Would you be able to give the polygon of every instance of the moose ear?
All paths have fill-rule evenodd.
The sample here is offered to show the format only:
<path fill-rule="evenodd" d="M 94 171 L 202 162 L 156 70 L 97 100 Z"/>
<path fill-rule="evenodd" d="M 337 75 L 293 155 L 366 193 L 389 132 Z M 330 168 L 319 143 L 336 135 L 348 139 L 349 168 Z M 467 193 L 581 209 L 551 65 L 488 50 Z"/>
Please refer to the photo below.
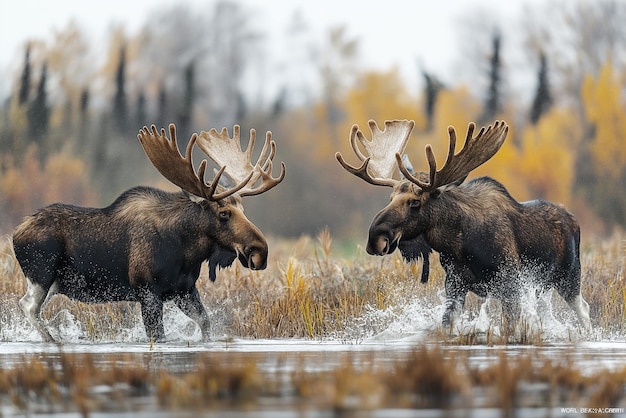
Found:
<path fill-rule="evenodd" d="M 181 189 L 185 196 L 194 203 L 199 204 L 206 201 L 207 200 L 203 198 L 195 195 L 185 190 Z"/>
<path fill-rule="evenodd" d="M 465 180 L 467 177 L 467 175 L 464 176 L 453 182 L 450 184 L 452 185 L 456 187 L 456 186 L 460 186 Z"/>
<path fill-rule="evenodd" d="M 414 174 L 415 172 L 412 164 L 407 154 L 402 154 L 402 162 L 407 170 L 410 174 Z M 400 170 L 400 176 L 402 180 L 405 180 L 406 178 Z"/>
<path fill-rule="evenodd" d="M 467 177 L 467 175 L 466 175 L 453 182 L 450 183 L 442 186 L 436 189 L 432 192 L 431 193 L 431 197 L 436 197 L 441 193 L 450 190 L 459 186 L 464 182 Z"/>
<path fill-rule="evenodd" d="M 226 189 L 231 188 L 235 186 L 229 179 L 224 176 L 221 176 L 218 183 L 220 186 Z M 214 168 L 213 170 L 215 175 L 216 173 L 217 175 L 218 170 Z"/>

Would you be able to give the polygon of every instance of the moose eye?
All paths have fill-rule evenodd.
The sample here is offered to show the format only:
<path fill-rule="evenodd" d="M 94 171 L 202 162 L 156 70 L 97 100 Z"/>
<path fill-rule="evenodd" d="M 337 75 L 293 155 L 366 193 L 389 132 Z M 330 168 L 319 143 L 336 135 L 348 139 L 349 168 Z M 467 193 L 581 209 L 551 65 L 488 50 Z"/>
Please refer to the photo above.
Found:
<path fill-rule="evenodd" d="M 410 208 L 419 208 L 420 206 L 420 200 L 414 199 L 410 199 L 408 203 Z"/>
<path fill-rule="evenodd" d="M 219 212 L 219 218 L 222 220 L 227 220 L 230 218 L 231 214 L 232 213 L 228 210 L 224 210 Z"/>

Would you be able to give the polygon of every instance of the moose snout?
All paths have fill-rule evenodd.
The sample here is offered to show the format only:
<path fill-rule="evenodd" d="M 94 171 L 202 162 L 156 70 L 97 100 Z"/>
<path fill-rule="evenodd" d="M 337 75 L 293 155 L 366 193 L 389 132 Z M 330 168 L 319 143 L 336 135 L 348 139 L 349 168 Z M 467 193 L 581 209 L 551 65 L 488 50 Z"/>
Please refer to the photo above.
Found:
<path fill-rule="evenodd" d="M 267 248 L 253 247 L 247 247 L 244 251 L 244 255 L 247 263 L 247 267 L 253 270 L 264 270 L 267 266 L 267 258 L 268 252 Z"/>
<path fill-rule="evenodd" d="M 391 231 L 380 231 L 374 232 L 370 231 L 370 233 L 366 248 L 367 253 L 371 255 L 378 255 L 382 256 L 390 253 L 394 251 L 397 246 L 399 239 L 395 237 Z"/>
<path fill-rule="evenodd" d="M 367 253 L 371 255 L 386 255 L 389 251 L 389 239 L 385 236 L 381 235 L 373 239 L 368 240 L 366 248 Z"/>

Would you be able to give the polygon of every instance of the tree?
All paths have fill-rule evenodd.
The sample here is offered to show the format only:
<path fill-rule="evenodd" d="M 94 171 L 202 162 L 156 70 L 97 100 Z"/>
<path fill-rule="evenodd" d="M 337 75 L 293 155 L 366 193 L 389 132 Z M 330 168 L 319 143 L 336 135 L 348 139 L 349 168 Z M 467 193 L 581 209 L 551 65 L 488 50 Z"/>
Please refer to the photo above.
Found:
<path fill-rule="evenodd" d="M 623 186 L 626 182 L 626 169 L 624 165 L 626 158 L 626 143 L 623 139 L 626 135 L 626 121 L 623 116 L 626 111 L 626 105 L 622 97 L 623 84 L 620 80 L 624 75 L 616 73 L 613 66 L 609 63 L 603 67 L 597 78 L 589 75 L 584 80 L 581 95 L 587 121 L 592 127 L 585 142 L 582 151 L 589 169 L 588 176 L 579 185 L 580 191 L 586 195 L 587 200 L 608 223 L 626 225 L 626 191 Z"/>
<path fill-rule="evenodd" d="M 160 127 L 164 127 L 168 122 L 169 114 L 167 93 L 165 85 L 162 83 L 159 87 L 157 101 L 157 111 L 156 124 L 160 126 Z"/>
<path fill-rule="evenodd" d="M 67 25 L 59 30 L 55 30 L 50 40 L 51 44 L 47 44 L 45 48 L 45 59 L 48 64 L 48 71 L 49 75 L 48 82 L 49 102 L 57 114 L 50 117 L 60 121 L 64 129 L 63 140 L 71 140 L 77 142 L 84 139 L 78 137 L 81 133 L 81 114 L 80 105 L 81 95 L 85 87 L 93 82 L 95 73 L 94 60 L 90 50 L 90 45 L 83 32 L 75 21 L 70 21 Z"/>
<path fill-rule="evenodd" d="M 623 52 L 623 46 L 626 41 L 626 27 L 623 23 L 626 19 L 626 1 L 615 0 L 574 1 L 561 0 L 542 3 L 526 9 L 522 24 L 525 32 L 525 45 L 534 55 L 539 48 L 550 58 L 556 89 L 564 94 L 564 98 L 575 104 L 580 104 L 580 91 L 583 81 L 587 75 L 597 78 L 606 62 L 611 61 L 616 70 L 621 71 L 626 68 L 626 56 Z"/>
<path fill-rule="evenodd" d="M 139 127 L 147 124 L 148 122 L 147 118 L 146 99 L 145 93 L 141 90 L 138 95 L 137 100 L 136 110 L 135 117 L 135 126 Z"/>
<path fill-rule="evenodd" d="M 77 145 L 78 153 L 84 153 L 87 151 L 89 143 L 88 143 L 87 139 L 89 127 L 89 113 L 90 93 L 88 88 L 84 87 L 81 91 L 80 95 L 79 104 L 79 111 L 80 115 L 79 130 Z"/>
<path fill-rule="evenodd" d="M 429 131 L 432 129 L 436 102 L 440 91 L 444 86 L 436 76 L 427 72 L 423 67 L 421 71 L 424 82 L 424 93 L 425 101 L 424 110 L 426 117 L 426 130 Z"/>
<path fill-rule="evenodd" d="M 126 48 L 124 45 L 120 48 L 119 55 L 119 60 L 115 77 L 115 83 L 116 89 L 113 104 L 113 126 L 120 132 L 126 132 L 128 125 L 128 110 L 125 86 L 126 82 L 125 78 L 126 58 Z"/>
<path fill-rule="evenodd" d="M 178 121 L 181 137 L 186 137 L 191 135 L 191 123 L 196 91 L 195 90 L 195 65 L 193 60 L 191 60 L 184 69 L 184 91 L 181 108 L 178 115 Z"/>
<path fill-rule="evenodd" d="M 482 115 L 479 119 L 481 123 L 490 123 L 502 109 L 501 88 L 501 82 L 502 78 L 501 71 L 501 61 L 500 56 L 501 42 L 502 38 L 500 32 L 496 31 L 493 35 L 492 40 L 492 54 L 489 61 L 489 84 L 486 96 Z"/>
<path fill-rule="evenodd" d="M 329 31 L 327 40 L 321 51 L 319 59 L 320 63 L 319 69 L 322 83 L 322 90 L 326 121 L 330 129 L 332 145 L 336 147 L 338 144 L 338 135 L 335 130 L 339 124 L 345 117 L 339 104 L 340 98 L 345 92 L 351 81 L 351 77 L 356 73 L 356 61 L 358 54 L 358 40 L 347 38 L 345 27 L 335 27 Z"/>
<path fill-rule="evenodd" d="M 37 92 L 34 100 L 29 106 L 27 113 L 28 121 L 28 132 L 30 139 L 39 145 L 43 157 L 45 143 L 44 141 L 48 131 L 50 110 L 47 101 L 46 81 L 47 79 L 47 64 L 44 63 L 42 67 L 41 75 L 37 89 Z"/>
<path fill-rule="evenodd" d="M 30 56 L 31 48 L 30 44 L 28 44 L 25 51 L 24 64 L 21 77 L 20 82 L 18 93 L 17 100 L 18 105 L 23 105 L 27 103 L 29 99 L 31 85 L 30 76 L 31 72 L 30 63 Z"/>
<path fill-rule="evenodd" d="M 532 104 L 530 114 L 530 120 L 533 125 L 537 123 L 542 115 L 546 113 L 550 108 L 552 104 L 552 97 L 550 91 L 548 76 L 547 59 L 544 53 L 542 51 L 539 55 L 540 65 L 538 74 L 537 89 Z"/>

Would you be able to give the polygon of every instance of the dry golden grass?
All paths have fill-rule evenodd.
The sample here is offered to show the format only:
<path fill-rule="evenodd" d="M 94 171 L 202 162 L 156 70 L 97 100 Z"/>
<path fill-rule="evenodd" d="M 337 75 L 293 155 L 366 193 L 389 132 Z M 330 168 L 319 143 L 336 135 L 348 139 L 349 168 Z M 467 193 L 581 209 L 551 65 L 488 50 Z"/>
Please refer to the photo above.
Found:
<path fill-rule="evenodd" d="M 361 320 L 363 316 L 374 311 L 396 312 L 416 299 L 425 306 L 438 307 L 441 303 L 444 275 L 436 259 L 431 260 L 430 281 L 426 284 L 418 283 L 422 265 L 406 265 L 397 253 L 381 258 L 371 257 L 358 247 L 351 254 L 342 256 L 334 248 L 330 233 L 325 229 L 316 239 L 304 237 L 296 241 L 270 239 L 270 263 L 265 271 L 251 271 L 243 268 L 236 262 L 234 266 L 219 273 L 216 283 L 211 283 L 204 271 L 197 284 L 204 303 L 215 319 L 217 333 L 247 338 L 275 338 L 294 337 L 314 339 L 332 338 L 341 340 L 358 341 L 385 329 L 393 315 L 381 315 L 366 322 Z M 626 284 L 623 273 L 626 235 L 618 233 L 607 239 L 588 239 L 582 246 L 583 295 L 590 305 L 592 322 L 602 335 L 623 334 L 625 330 Z M 119 340 L 127 337 L 119 331 L 135 328 L 141 324 L 138 305 L 131 303 L 88 305 L 73 301 L 61 296 L 55 296 L 43 311 L 43 316 L 53 325 L 62 319 L 57 313 L 64 311 L 72 315 L 80 325 L 85 338 L 96 341 Z M 2 299 L 0 306 L 0 339 L 10 339 L 11 331 L 2 329 L 8 323 L 28 326 L 16 303 L 25 291 L 25 281 L 12 251 L 10 238 L 5 237 L 0 244 L 0 288 Z M 467 331 L 452 337 L 443 328 L 433 333 L 433 339 L 454 344 L 504 344 L 508 342 L 531 344 L 542 342 L 541 330 L 532 329 L 522 322 L 515 334 L 501 336 L 496 333 Z M 484 300 L 470 294 L 467 300 L 466 311 L 475 316 Z M 570 311 L 556 294 L 552 305 L 566 313 Z"/>

